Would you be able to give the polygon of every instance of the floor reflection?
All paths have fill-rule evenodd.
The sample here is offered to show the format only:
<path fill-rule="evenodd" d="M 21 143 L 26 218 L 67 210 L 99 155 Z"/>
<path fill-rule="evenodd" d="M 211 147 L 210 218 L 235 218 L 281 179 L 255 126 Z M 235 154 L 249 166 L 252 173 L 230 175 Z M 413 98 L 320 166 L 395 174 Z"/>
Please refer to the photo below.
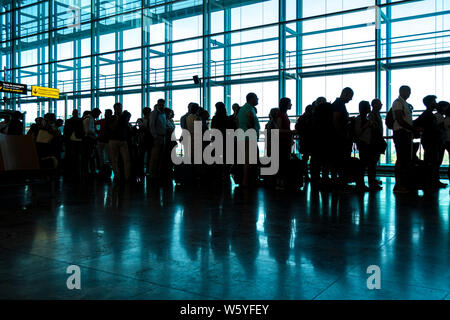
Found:
<path fill-rule="evenodd" d="M 436 194 L 397 197 L 392 192 L 392 178 L 383 178 L 384 190 L 378 193 L 360 194 L 342 194 L 322 192 L 305 187 L 301 192 L 278 192 L 262 188 L 253 190 L 241 189 L 231 184 L 209 186 L 202 188 L 184 188 L 177 186 L 153 189 L 147 182 L 137 185 L 118 185 L 102 183 L 81 186 L 59 183 L 53 195 L 39 186 L 19 187 L 2 190 L 0 197 L 4 205 L 0 217 L 0 298 L 49 298 L 125 298 L 176 299 L 180 298 L 271 299 L 386 299 L 445 298 L 450 292 L 449 192 L 445 189 Z M 84 284 L 85 289 L 81 294 L 63 291 L 65 268 L 69 264 L 76 264 L 86 269 L 91 281 Z M 381 266 L 384 284 L 382 290 L 371 291 L 366 288 L 366 268 L 373 264 Z M 113 276 L 122 280 L 121 294 L 99 290 L 103 280 Z"/>

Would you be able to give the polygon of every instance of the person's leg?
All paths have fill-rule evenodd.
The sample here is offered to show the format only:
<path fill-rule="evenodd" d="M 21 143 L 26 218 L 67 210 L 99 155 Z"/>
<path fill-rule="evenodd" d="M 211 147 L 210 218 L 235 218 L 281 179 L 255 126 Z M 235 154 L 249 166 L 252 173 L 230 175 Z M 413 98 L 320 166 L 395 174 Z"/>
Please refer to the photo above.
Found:
<path fill-rule="evenodd" d="M 139 177 L 143 177 L 145 172 L 145 167 L 144 162 L 146 150 L 146 148 L 143 142 L 142 142 L 138 145 L 137 162 L 137 173 Z"/>
<path fill-rule="evenodd" d="M 88 173 L 89 169 L 89 165 L 90 161 L 89 156 L 89 146 L 87 141 L 86 138 L 83 138 L 81 145 L 82 152 L 81 153 L 81 176 L 83 180 L 87 178 Z"/>
<path fill-rule="evenodd" d="M 249 172 L 250 168 L 249 161 L 249 142 L 247 139 L 245 142 L 245 162 L 243 166 L 243 170 L 242 185 L 244 187 L 248 187 L 249 185 Z M 281 163 L 280 166 L 281 168 Z"/>
<path fill-rule="evenodd" d="M 331 177 L 333 181 L 333 183 L 336 183 L 338 179 L 338 171 L 340 159 L 340 154 L 341 152 L 338 139 L 334 139 L 332 144 L 331 145 L 332 155 L 331 153 L 330 163 Z"/>
<path fill-rule="evenodd" d="M 168 155 L 168 149 L 166 145 L 165 140 L 162 141 L 161 151 L 161 155 L 160 160 L 158 165 L 159 169 L 158 169 L 161 174 L 161 182 L 165 185 L 167 184 L 169 176 L 168 167 L 169 169 L 168 163 L 170 160 L 170 152 Z"/>
<path fill-rule="evenodd" d="M 311 175 L 311 182 L 316 183 L 319 181 L 320 177 L 321 164 L 320 157 L 317 150 L 314 150 L 311 156 L 310 160 L 310 164 L 311 168 L 310 167 Z"/>
<path fill-rule="evenodd" d="M 73 172 L 73 150 L 72 143 L 69 141 L 68 140 L 65 144 L 64 162 L 65 176 L 69 178 L 69 179 L 72 178 Z"/>
<path fill-rule="evenodd" d="M 76 163 L 76 178 L 79 182 L 83 175 L 83 164 L 85 159 L 84 150 L 84 146 L 82 142 L 80 141 L 78 141 L 73 144 L 77 147 L 75 147 L 76 157 L 75 159 Z"/>
<path fill-rule="evenodd" d="M 368 175 L 369 187 L 373 189 L 377 189 L 381 188 L 378 184 L 376 178 L 376 169 L 379 158 L 379 154 L 375 149 L 374 151 L 373 146 L 369 146 L 369 156 L 368 171 Z"/>
<path fill-rule="evenodd" d="M 101 142 L 98 142 L 97 145 L 98 162 L 97 164 L 99 169 L 103 167 L 105 163 L 105 155 L 104 157 L 105 149 L 105 143 Z"/>
<path fill-rule="evenodd" d="M 279 170 L 277 176 L 277 186 L 280 188 L 284 188 L 285 185 L 288 179 L 287 180 L 287 175 L 289 171 L 290 148 L 290 146 L 286 140 L 280 140 L 279 149 L 279 159 L 280 163 Z"/>
<path fill-rule="evenodd" d="M 160 177 L 160 173 L 159 169 L 160 165 L 160 160 L 162 155 L 161 153 L 161 149 L 162 145 L 160 139 L 155 139 L 153 142 L 153 147 L 151 153 L 152 154 L 150 162 L 150 176 L 152 179 L 156 179 Z"/>
<path fill-rule="evenodd" d="M 430 178 L 430 185 L 429 187 L 435 188 L 437 185 L 437 181 L 438 177 L 436 173 L 436 165 L 435 148 L 432 143 L 422 143 L 422 146 L 424 150 L 424 160 L 426 164 L 429 171 L 428 173 Z"/>
<path fill-rule="evenodd" d="M 367 167 L 369 172 L 369 165 L 370 167 L 369 161 L 370 157 L 369 152 L 370 152 L 369 147 L 367 144 L 362 143 L 358 145 L 359 154 L 361 166 L 361 170 L 360 174 L 357 179 L 356 184 L 358 188 L 362 188 L 365 187 L 365 186 L 364 178 L 366 169 Z"/>
<path fill-rule="evenodd" d="M 439 146 L 439 168 L 442 165 L 445 153 L 445 144 Z"/>
<path fill-rule="evenodd" d="M 434 182 L 435 186 L 439 188 L 440 187 L 447 186 L 446 185 L 440 182 L 440 175 L 439 171 L 441 163 L 440 156 L 441 152 L 441 148 L 439 144 L 435 143 L 433 146 L 432 155 L 432 160 L 431 158 L 432 163 L 432 167 L 434 172 Z"/>
<path fill-rule="evenodd" d="M 115 181 L 120 179 L 119 160 L 119 144 L 120 142 L 115 140 L 111 140 L 109 141 L 109 145 L 111 156 L 111 160 L 114 177 Z"/>
<path fill-rule="evenodd" d="M 119 144 L 119 151 L 122 158 L 124 168 L 125 178 L 126 181 L 129 181 L 131 177 L 131 168 L 130 155 L 128 145 L 129 144 L 125 141 L 120 141 Z"/>
<path fill-rule="evenodd" d="M 412 139 L 411 134 L 403 130 L 399 130 L 394 132 L 394 142 L 396 151 L 397 159 L 395 166 L 396 166 L 396 185 L 395 189 L 399 189 L 399 191 L 407 190 L 409 183 L 408 184 L 409 177 L 409 170 L 411 166 L 412 158 Z"/>
<path fill-rule="evenodd" d="M 90 173 L 91 175 L 95 175 L 96 173 L 96 162 L 98 162 L 98 156 L 96 150 L 96 143 L 95 139 L 91 139 L 91 137 L 88 141 L 89 147 L 89 155 Z"/>

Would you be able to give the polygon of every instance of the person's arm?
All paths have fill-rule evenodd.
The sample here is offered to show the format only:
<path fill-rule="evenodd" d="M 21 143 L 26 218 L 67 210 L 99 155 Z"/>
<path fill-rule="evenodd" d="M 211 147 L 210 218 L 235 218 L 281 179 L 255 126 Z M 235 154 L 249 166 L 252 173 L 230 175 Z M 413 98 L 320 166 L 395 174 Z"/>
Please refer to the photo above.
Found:
<path fill-rule="evenodd" d="M 340 112 L 333 112 L 333 125 L 336 130 L 338 130 L 342 129 L 340 123 L 341 123 L 340 119 L 341 121 L 341 116 Z"/>
<path fill-rule="evenodd" d="M 412 131 L 416 131 L 415 130 L 414 126 L 413 126 L 406 122 L 406 121 L 404 118 L 403 111 L 401 110 L 395 110 L 394 113 L 395 120 L 399 123 L 401 127 L 405 128 Z"/>
<path fill-rule="evenodd" d="M 393 102 L 392 110 L 394 114 L 394 120 L 398 122 L 401 127 L 414 131 L 417 130 L 411 124 L 407 123 L 405 119 L 404 118 L 404 111 L 403 109 L 404 107 L 400 101 L 397 100 Z"/>
<path fill-rule="evenodd" d="M 249 128 L 254 128 L 255 126 L 254 114 L 250 111 L 247 114 L 247 115 L 249 122 Z"/>

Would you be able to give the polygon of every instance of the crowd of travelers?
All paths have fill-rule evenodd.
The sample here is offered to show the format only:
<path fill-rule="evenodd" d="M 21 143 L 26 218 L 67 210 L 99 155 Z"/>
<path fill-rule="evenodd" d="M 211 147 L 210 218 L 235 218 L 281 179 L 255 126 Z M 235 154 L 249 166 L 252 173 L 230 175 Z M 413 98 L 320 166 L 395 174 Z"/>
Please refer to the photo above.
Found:
<path fill-rule="evenodd" d="M 94 179 L 112 179 L 118 183 L 139 183 L 148 175 L 151 182 L 158 185 L 171 185 L 172 181 L 195 184 L 204 181 L 229 181 L 230 174 L 240 186 L 245 188 L 257 185 L 261 178 L 269 185 L 280 190 L 301 185 L 303 180 L 310 182 L 313 188 L 332 190 L 356 190 L 362 192 L 382 190 L 382 183 L 377 177 L 377 166 L 387 147 L 387 132 L 392 132 L 395 149 L 395 193 L 408 193 L 417 189 L 436 190 L 447 186 L 440 181 L 439 172 L 446 150 L 450 155 L 450 103 L 437 100 L 436 96 L 430 95 L 423 98 L 425 109 L 417 118 L 413 120 L 413 106 L 407 102 L 412 90 L 407 86 L 401 86 L 398 96 L 384 118 L 380 113 L 383 105 L 380 99 L 359 102 L 359 115 L 351 117 L 346 106 L 352 99 L 354 94 L 351 88 L 344 88 L 335 102 L 328 102 L 325 97 L 319 97 L 304 109 L 304 113 L 292 124 L 287 112 L 293 107 L 288 97 L 280 99 L 279 106 L 270 110 L 266 127 L 266 151 L 271 151 L 271 130 L 279 129 L 279 169 L 277 174 L 271 177 L 259 177 L 254 165 L 249 164 L 247 155 L 244 163 L 240 165 L 193 165 L 189 168 L 173 165 L 170 154 L 180 141 L 173 141 L 171 137 L 176 128 L 173 110 L 167 107 L 164 99 L 159 99 L 153 108 L 143 107 L 141 118 L 130 124 L 131 114 L 119 103 L 115 103 L 112 110 L 107 108 L 103 115 L 98 107 L 79 116 L 79 111 L 74 109 L 71 117 L 64 122 L 51 113 L 35 119 L 26 134 L 32 136 L 40 158 L 53 158 L 57 168 L 68 182 L 85 182 Z M 209 129 L 218 129 L 225 135 L 226 129 L 261 130 L 257 113 L 258 99 L 256 93 L 248 93 L 245 105 L 232 104 L 230 116 L 223 101 L 215 104 L 215 113 L 211 119 L 208 111 L 195 102 L 189 103 L 186 114 L 180 117 L 180 127 L 189 131 L 194 140 L 194 124 L 200 121 L 203 132 Z M 0 123 L 0 133 L 11 135 L 23 134 L 23 124 L 20 119 L 20 112 L 14 112 L 9 120 Z M 420 143 L 423 150 L 423 160 L 418 154 Z M 301 154 L 301 159 L 293 153 L 294 148 Z M 202 141 L 203 149 L 209 143 Z M 188 153 L 194 150 L 181 150 Z M 365 181 L 366 171 L 368 186 Z"/>

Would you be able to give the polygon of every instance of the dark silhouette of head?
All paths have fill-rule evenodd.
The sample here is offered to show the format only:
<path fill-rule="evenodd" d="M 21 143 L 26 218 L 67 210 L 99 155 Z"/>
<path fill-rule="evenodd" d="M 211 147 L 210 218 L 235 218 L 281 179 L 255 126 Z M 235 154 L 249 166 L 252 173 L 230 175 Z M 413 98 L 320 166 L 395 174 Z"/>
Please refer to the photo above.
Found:
<path fill-rule="evenodd" d="M 371 108 L 371 106 L 369 102 L 364 100 L 359 103 L 359 111 L 360 115 L 366 115 L 370 112 Z"/>
<path fill-rule="evenodd" d="M 225 104 L 222 102 L 217 102 L 215 105 L 216 111 L 215 115 L 220 116 L 227 116 L 227 112 Z"/>
<path fill-rule="evenodd" d="M 100 116 L 101 113 L 101 110 L 98 108 L 94 108 L 91 113 L 95 120 L 96 119 Z"/>
<path fill-rule="evenodd" d="M 130 112 L 129 112 L 125 110 L 122 114 L 123 118 L 124 118 L 125 122 L 129 122 L 131 118 L 131 116 Z"/>
<path fill-rule="evenodd" d="M 284 97 L 280 99 L 280 103 L 279 107 L 281 112 L 284 113 L 286 113 L 292 106 L 291 99 L 286 97 Z"/>
<path fill-rule="evenodd" d="M 235 113 L 235 114 L 239 111 L 240 107 L 238 103 L 234 103 L 232 106 L 233 113 Z"/>
<path fill-rule="evenodd" d="M 399 92 L 400 97 L 406 100 L 410 97 L 411 93 L 411 88 L 408 86 L 404 85 L 400 87 Z"/>
<path fill-rule="evenodd" d="M 379 112 L 380 111 L 382 107 L 382 103 L 380 99 L 373 99 L 371 103 L 371 104 L 373 111 Z"/>
<path fill-rule="evenodd" d="M 279 108 L 272 108 L 270 111 L 269 115 L 269 119 L 272 120 L 274 120 L 279 110 Z"/>
<path fill-rule="evenodd" d="M 315 106 L 321 105 L 326 103 L 327 101 L 325 97 L 318 97 L 313 103 L 312 105 Z"/>
<path fill-rule="evenodd" d="M 19 120 L 22 118 L 22 113 L 20 111 L 17 111 L 13 112 L 13 113 L 11 117 L 12 119 Z"/>
<path fill-rule="evenodd" d="M 148 117 L 149 116 L 151 112 L 151 108 L 147 107 L 145 107 L 142 112 L 144 117 Z"/>
<path fill-rule="evenodd" d="M 341 100 L 342 100 L 346 103 L 347 103 L 353 99 L 354 92 L 353 91 L 350 87 L 345 87 L 342 91 L 340 96 Z"/>
<path fill-rule="evenodd" d="M 117 115 L 121 115 L 123 110 L 123 107 L 121 103 L 120 102 L 116 102 L 118 103 L 115 103 L 113 107 L 114 111 L 115 114 Z"/>
<path fill-rule="evenodd" d="M 437 108 L 438 104 L 437 105 L 436 99 L 437 97 L 433 95 L 427 95 L 427 96 L 423 98 L 423 102 L 427 109 L 428 110 L 432 111 Z"/>
<path fill-rule="evenodd" d="M 78 109 L 73 109 L 72 113 L 72 117 L 74 118 L 78 118 L 79 116 L 79 114 Z"/>
<path fill-rule="evenodd" d="M 438 104 L 437 111 L 441 114 L 443 115 L 446 114 L 447 110 L 450 109 L 450 103 L 446 101 L 440 101 Z"/>
<path fill-rule="evenodd" d="M 159 111 L 163 112 L 165 107 L 165 100 L 163 99 L 158 99 L 157 102 L 157 107 L 159 110 Z"/>
<path fill-rule="evenodd" d="M 105 112 L 105 118 L 109 118 L 112 117 L 113 113 L 111 109 L 106 109 Z"/>
<path fill-rule="evenodd" d="M 259 100 L 256 94 L 252 92 L 250 93 L 248 93 L 246 97 L 246 102 L 252 106 L 254 107 L 258 105 L 258 102 Z"/>
<path fill-rule="evenodd" d="M 190 105 L 190 108 L 189 109 L 191 114 L 197 114 L 197 113 L 199 109 L 199 105 L 196 103 L 192 102 L 188 105 Z"/>

